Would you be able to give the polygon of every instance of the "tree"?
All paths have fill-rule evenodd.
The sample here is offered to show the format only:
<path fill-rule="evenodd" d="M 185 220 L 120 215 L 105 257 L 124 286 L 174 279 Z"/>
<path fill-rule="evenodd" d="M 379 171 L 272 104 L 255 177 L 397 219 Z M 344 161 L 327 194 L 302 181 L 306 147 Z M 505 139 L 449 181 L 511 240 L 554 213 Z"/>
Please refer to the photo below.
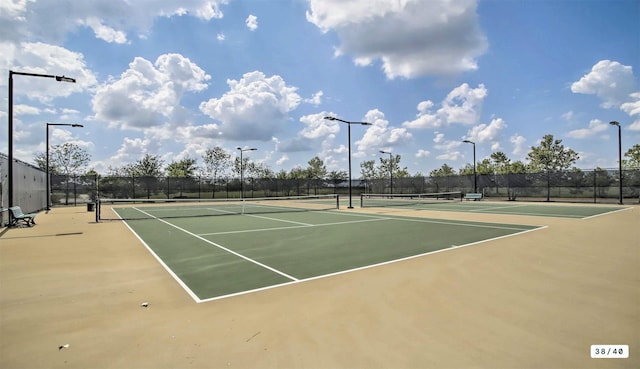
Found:
<path fill-rule="evenodd" d="M 499 182 L 499 178 L 506 178 L 507 196 L 509 201 L 515 201 L 516 196 L 515 192 L 511 190 L 511 183 L 510 179 L 511 173 L 511 164 L 509 159 L 504 152 L 499 151 L 491 154 L 490 157 L 493 163 L 494 171 L 496 175 L 495 177 L 496 193 L 500 184 Z"/>
<path fill-rule="evenodd" d="M 640 169 L 640 144 L 636 144 L 628 150 L 624 155 L 624 157 L 629 159 L 622 159 L 623 168 L 628 169 Z"/>
<path fill-rule="evenodd" d="M 64 175 L 66 184 L 65 203 L 68 206 L 69 194 L 69 186 L 72 177 L 75 182 L 75 177 L 83 171 L 91 159 L 91 156 L 86 151 L 76 144 L 72 143 L 64 143 L 66 144 L 52 146 L 50 150 L 49 165 L 50 173 Z M 45 168 L 46 166 L 46 154 L 45 156 Z"/>
<path fill-rule="evenodd" d="M 334 188 L 334 193 L 336 193 L 337 187 L 339 183 L 343 182 L 348 180 L 348 173 L 345 171 L 334 171 L 336 170 L 332 171 L 328 174 L 329 181 L 333 184 Z"/>
<path fill-rule="evenodd" d="M 453 168 L 449 166 L 445 163 L 439 169 L 433 170 L 429 173 L 431 177 L 435 177 L 450 176 L 455 175 Z"/>
<path fill-rule="evenodd" d="M 491 154 L 490 157 L 493 162 L 494 168 L 497 174 L 507 174 L 510 172 L 509 169 L 510 160 L 504 152 L 499 151 Z"/>
<path fill-rule="evenodd" d="M 368 160 L 360 163 L 361 171 L 361 176 L 364 181 L 369 184 L 368 187 L 370 192 L 381 192 L 373 189 L 373 184 L 375 179 L 379 178 L 378 170 L 375 165 L 375 160 Z M 348 174 L 347 176 L 347 181 L 349 181 Z"/>
<path fill-rule="evenodd" d="M 202 156 L 205 167 L 205 171 L 206 175 L 211 177 L 213 185 L 212 197 L 215 197 L 215 188 L 218 176 L 224 173 L 224 171 L 231 165 L 230 160 L 231 154 L 226 151 L 222 148 L 217 146 L 212 149 L 208 149 Z"/>
<path fill-rule="evenodd" d="M 310 178 L 315 179 L 323 179 L 326 177 L 327 171 L 326 167 L 323 161 L 317 156 L 308 161 L 309 167 L 308 166 L 309 174 Z"/>
<path fill-rule="evenodd" d="M 389 158 L 380 157 L 380 164 L 376 170 L 378 174 L 382 178 L 386 178 L 391 177 L 389 182 L 390 186 L 390 193 L 394 187 L 392 181 L 397 179 L 404 178 L 408 176 L 408 172 L 407 167 L 402 168 L 400 167 L 401 155 L 390 155 Z"/>
<path fill-rule="evenodd" d="M 377 178 L 378 176 L 377 170 L 375 166 L 375 160 L 368 160 L 360 163 L 361 171 L 361 175 L 363 179 L 367 180 Z"/>
<path fill-rule="evenodd" d="M 544 136 L 539 146 L 532 146 L 531 151 L 527 154 L 530 161 L 529 167 L 534 171 L 545 172 L 547 180 L 547 201 L 550 201 L 550 179 L 551 173 L 558 172 L 569 169 L 579 158 L 579 154 L 572 149 L 566 148 L 562 144 L 562 140 L 558 139 L 554 139 L 553 135 L 549 134 Z"/>
<path fill-rule="evenodd" d="M 129 176 L 138 177 L 159 177 L 163 175 L 163 168 L 164 163 L 159 156 L 155 155 L 150 155 L 148 152 L 144 157 L 136 162 L 125 167 L 125 171 Z"/>
<path fill-rule="evenodd" d="M 177 161 L 171 162 L 167 167 L 168 176 L 180 178 L 179 182 L 180 188 L 180 197 L 183 197 L 184 186 L 187 179 L 193 178 L 194 174 L 197 169 L 197 163 L 196 159 L 191 158 L 187 157 L 187 158 Z M 166 195 L 169 196 L 169 190 Z"/>
<path fill-rule="evenodd" d="M 291 169 L 288 175 L 288 178 L 296 182 L 296 187 L 297 195 L 301 195 L 300 186 L 300 180 L 306 179 L 308 175 L 308 171 L 305 169 L 298 167 Z"/>
<path fill-rule="evenodd" d="M 159 177 L 163 175 L 163 168 L 164 163 L 159 156 L 146 153 L 144 157 L 134 163 L 127 166 L 125 168 L 126 175 L 133 178 L 134 183 L 136 183 L 136 178 L 141 178 L 143 184 L 147 194 L 147 198 L 150 198 L 152 191 L 158 187 Z"/>
<path fill-rule="evenodd" d="M 521 161 L 512 162 L 509 166 L 510 173 L 517 174 L 522 174 L 526 173 L 527 169 L 526 165 Z"/>
<path fill-rule="evenodd" d="M 488 175 L 495 174 L 496 172 L 496 168 L 493 162 L 488 158 L 486 158 L 481 161 L 477 163 L 477 169 L 476 167 L 477 174 L 482 175 Z"/>
<path fill-rule="evenodd" d="M 314 191 L 317 196 L 317 193 L 319 182 L 325 178 L 327 174 L 327 170 L 325 165 L 323 161 L 317 156 L 308 161 L 309 166 L 307 169 L 309 178 L 313 181 L 314 185 Z"/>
<path fill-rule="evenodd" d="M 434 192 L 440 192 L 441 188 L 440 188 L 443 181 L 443 178 L 447 188 L 451 188 L 450 187 L 449 179 L 455 174 L 453 168 L 445 163 L 438 169 L 430 171 L 430 176 L 434 183 L 436 187 Z"/>
<path fill-rule="evenodd" d="M 169 163 L 167 169 L 169 177 L 176 177 L 191 178 L 194 174 L 197 169 L 197 163 L 196 159 L 191 158 L 187 158 Z"/>

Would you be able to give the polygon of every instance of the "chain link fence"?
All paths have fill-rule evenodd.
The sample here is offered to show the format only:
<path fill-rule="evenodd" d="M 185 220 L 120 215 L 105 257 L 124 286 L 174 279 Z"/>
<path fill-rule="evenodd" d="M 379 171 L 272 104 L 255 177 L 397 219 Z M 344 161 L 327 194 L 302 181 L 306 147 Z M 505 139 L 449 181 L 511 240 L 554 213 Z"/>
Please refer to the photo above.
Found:
<path fill-rule="evenodd" d="M 96 197 L 107 198 L 135 198 L 158 199 L 263 197 L 332 194 L 348 195 L 349 182 L 307 178 L 293 179 L 261 178 L 246 178 L 243 184 L 239 178 L 227 177 L 215 179 L 198 177 L 188 178 L 166 177 L 61 176 L 51 175 L 52 205 L 73 205 L 94 201 Z M 612 203 L 618 202 L 620 184 L 618 170 L 595 170 L 546 173 L 533 173 L 474 175 L 453 175 L 449 176 L 393 178 L 393 182 L 388 178 L 352 180 L 352 192 L 355 197 L 363 193 L 398 193 L 402 194 L 459 191 L 466 193 L 477 191 L 483 193 L 484 197 L 497 200 L 507 200 Z M 622 194 L 626 203 L 640 203 L 640 170 L 625 170 L 622 174 Z"/>

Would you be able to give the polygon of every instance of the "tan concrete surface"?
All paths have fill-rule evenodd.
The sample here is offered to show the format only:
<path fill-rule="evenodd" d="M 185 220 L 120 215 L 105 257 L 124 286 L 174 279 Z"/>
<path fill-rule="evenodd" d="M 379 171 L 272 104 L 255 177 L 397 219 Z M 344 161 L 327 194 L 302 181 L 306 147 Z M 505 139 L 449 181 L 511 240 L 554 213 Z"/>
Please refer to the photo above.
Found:
<path fill-rule="evenodd" d="M 96 224 L 86 208 L 56 208 L 37 217 L 37 227 L 4 230 L 0 236 L 0 368 L 640 368 L 640 206 L 587 220 L 436 212 L 391 212 L 406 215 L 545 225 L 541 230 L 375 268 L 197 305 L 155 260 L 123 223 L 115 221 Z M 630 359 L 590 359 L 591 344 L 630 344 Z M 148 300 L 148 309 L 139 305 Z"/>

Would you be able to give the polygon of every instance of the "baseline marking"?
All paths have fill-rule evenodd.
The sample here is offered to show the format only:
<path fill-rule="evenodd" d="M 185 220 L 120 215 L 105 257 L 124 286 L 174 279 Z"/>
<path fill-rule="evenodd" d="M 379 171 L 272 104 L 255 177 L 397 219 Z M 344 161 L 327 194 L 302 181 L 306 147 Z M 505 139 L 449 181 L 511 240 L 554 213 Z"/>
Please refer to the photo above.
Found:
<path fill-rule="evenodd" d="M 617 209 L 619 210 L 614 210 L 602 213 L 593 215 L 591 216 L 582 218 L 582 220 L 585 220 L 597 217 L 614 213 L 629 210 L 633 208 L 629 207 L 625 207 L 627 208 Z"/>
<path fill-rule="evenodd" d="M 183 232 L 207 243 L 239 257 L 264 268 L 272 271 L 296 282 L 298 279 L 283 272 L 264 264 L 243 255 L 227 248 L 221 245 L 206 239 L 185 229 L 171 223 L 163 219 L 158 218 L 135 207 L 133 208 L 141 212 L 146 215 L 150 216 L 155 219 L 162 222 Z"/>
<path fill-rule="evenodd" d="M 379 221 L 384 219 L 366 219 L 364 220 L 340 222 L 317 224 L 305 224 L 297 226 L 279 227 L 265 228 L 245 230 L 227 231 L 222 232 L 204 233 L 198 235 L 204 236 L 208 236 L 230 234 L 248 233 L 255 232 L 267 231 L 282 230 L 315 227 L 330 226 L 347 224 L 368 222 Z M 279 220 L 280 219 L 263 217 L 267 219 Z"/>
<path fill-rule="evenodd" d="M 334 276 L 372 268 L 421 257 L 432 254 L 449 251 L 461 248 L 475 245 L 491 241 L 509 237 L 527 233 L 547 228 L 547 226 L 542 226 L 537 228 L 525 230 L 515 233 L 478 241 L 453 247 L 444 248 L 424 253 L 378 263 L 341 271 L 298 280 L 274 285 L 251 290 L 243 291 L 231 294 L 213 297 L 201 300 L 197 303 L 213 301 L 236 296 L 262 291 L 285 286 Z"/>

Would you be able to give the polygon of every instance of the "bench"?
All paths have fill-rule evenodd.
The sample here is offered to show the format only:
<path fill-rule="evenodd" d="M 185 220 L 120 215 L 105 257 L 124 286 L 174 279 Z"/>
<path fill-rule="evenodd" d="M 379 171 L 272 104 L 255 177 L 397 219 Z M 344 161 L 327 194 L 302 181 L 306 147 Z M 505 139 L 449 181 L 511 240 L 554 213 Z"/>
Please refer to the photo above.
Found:
<path fill-rule="evenodd" d="M 9 225 L 10 227 L 14 226 L 18 226 L 21 221 L 28 226 L 35 225 L 35 218 L 37 213 L 24 214 L 19 206 L 15 206 L 8 209 L 11 211 L 11 222 Z"/>
<path fill-rule="evenodd" d="M 464 197 L 465 200 L 481 200 L 483 197 L 482 193 L 466 193 Z"/>

